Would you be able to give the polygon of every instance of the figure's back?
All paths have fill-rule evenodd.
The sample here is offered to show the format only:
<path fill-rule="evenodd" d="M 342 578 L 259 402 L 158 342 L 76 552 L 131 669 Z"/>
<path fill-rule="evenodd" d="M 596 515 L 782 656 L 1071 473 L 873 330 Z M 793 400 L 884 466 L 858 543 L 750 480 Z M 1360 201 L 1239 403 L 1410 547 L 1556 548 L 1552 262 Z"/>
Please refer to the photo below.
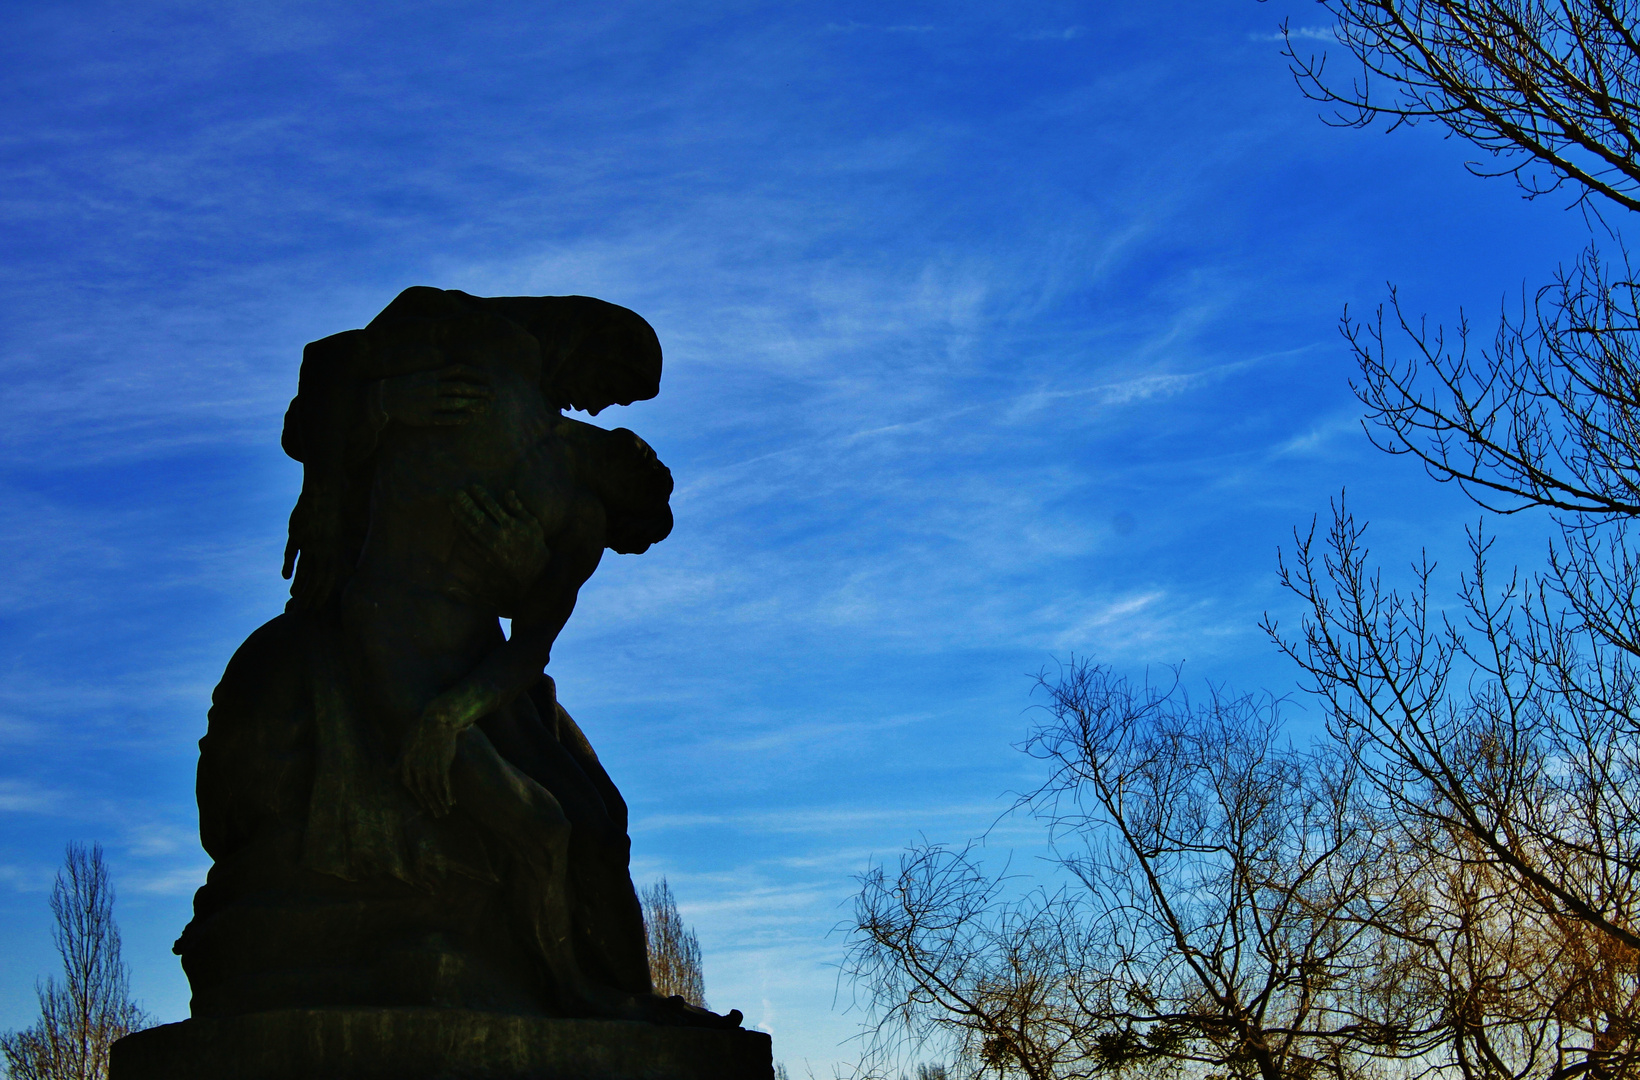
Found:
<path fill-rule="evenodd" d="M 438 590 L 459 582 L 464 588 L 482 560 L 471 550 L 451 508 L 457 493 L 479 485 L 496 494 L 515 489 L 522 495 L 540 486 L 541 444 L 550 437 L 556 413 L 539 394 L 540 352 L 535 338 L 507 320 L 481 311 L 437 320 L 408 320 L 370 328 L 382 378 L 461 364 L 476 371 L 488 384 L 493 394 L 487 414 L 475 421 L 459 425 L 415 427 L 393 424 L 383 433 L 372 489 L 371 528 L 358 571 Z"/>

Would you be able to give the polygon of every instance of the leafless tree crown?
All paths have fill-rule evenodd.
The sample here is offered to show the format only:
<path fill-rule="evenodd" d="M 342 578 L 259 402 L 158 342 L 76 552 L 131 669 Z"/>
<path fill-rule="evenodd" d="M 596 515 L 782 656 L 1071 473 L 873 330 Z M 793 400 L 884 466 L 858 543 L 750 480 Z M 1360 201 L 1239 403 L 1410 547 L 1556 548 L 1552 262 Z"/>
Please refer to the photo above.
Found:
<path fill-rule="evenodd" d="M 1177 687 L 1134 686 L 1102 667 L 1074 660 L 1053 679 L 1042 679 L 1047 718 L 1032 734 L 1026 748 L 1048 764 L 1049 777 L 1021 803 L 1042 818 L 1074 886 L 1012 896 L 1005 875 L 984 872 L 974 849 L 925 845 L 907 852 L 894 875 L 879 866 L 863 876 L 847 969 L 876 1016 L 875 1054 L 930 1042 L 952 1047 L 969 1075 L 1042 1079 L 1181 1070 L 1271 1080 L 1320 1074 L 1364 1076 L 1374 1061 L 1414 1061 L 1441 1041 L 1440 1021 L 1395 989 L 1401 974 L 1376 921 L 1391 907 L 1375 819 L 1359 814 L 1352 798 L 1357 773 L 1343 755 L 1298 751 L 1281 741 L 1273 700 L 1215 694 L 1195 704 Z"/>
<path fill-rule="evenodd" d="M 1329 527 L 1298 533 L 1279 573 L 1304 610 L 1296 632 L 1265 622 L 1323 708 L 1327 735 L 1311 750 L 1294 749 L 1281 738 L 1272 701 L 1217 693 L 1193 704 L 1174 687 L 1134 686 L 1095 665 L 1074 662 L 1042 683 L 1048 716 L 1025 745 L 1047 765 L 1048 779 L 1022 803 L 1044 820 L 1070 885 L 1022 894 L 981 864 L 979 848 L 924 844 L 862 876 L 847 970 L 870 1009 L 877 1052 L 936 1042 L 953 1049 L 966 1076 L 1049 1080 L 1124 1074 L 1230 1080 L 1450 1077 L 1454 1080 L 1624 1080 L 1640 1071 L 1640 558 L 1627 542 L 1640 510 L 1640 289 L 1609 209 L 1640 210 L 1640 4 L 1607 0 L 1322 0 L 1350 68 L 1329 67 L 1289 31 L 1286 53 L 1301 87 L 1346 126 L 1435 120 L 1493 157 L 1474 172 L 1514 176 L 1530 197 L 1566 188 L 1608 235 L 1501 317 L 1491 340 L 1476 341 L 1462 316 L 1451 334 L 1405 312 L 1395 291 L 1372 320 L 1343 320 L 1369 433 L 1383 450 L 1419 459 L 1434 480 L 1459 484 L 1481 507 L 1504 515 L 1546 510 L 1557 529 L 1540 572 L 1498 571 L 1489 534 L 1475 528 L 1454 604 L 1445 602 L 1427 557 L 1397 587 L 1371 561 L 1364 527 L 1339 498 Z"/>
<path fill-rule="evenodd" d="M 109 1050 L 115 1040 L 150 1023 L 148 1017 L 130 1000 L 128 971 L 120 955 L 120 938 L 113 914 L 114 890 L 99 846 L 69 845 L 49 901 L 55 920 L 53 939 L 64 966 L 64 982 L 51 978 L 37 987 L 41 1016 L 34 1027 L 0 1036 L 0 1051 L 12 1080 L 105 1080 Z"/>
<path fill-rule="evenodd" d="M 706 1003 L 700 949 L 694 930 L 685 925 L 678 911 L 675 898 L 664 876 L 654 885 L 643 889 L 640 895 L 646 928 L 651 976 L 656 993 L 665 996 L 680 996 L 689 1003 L 705 1009 Z"/>
<path fill-rule="evenodd" d="M 1471 164 L 1479 175 L 1513 175 L 1531 197 L 1572 185 L 1579 200 L 1596 193 L 1629 210 L 1640 209 L 1640 46 L 1635 34 L 1637 5 L 1625 0 L 1324 0 L 1321 5 L 1335 18 L 1335 34 L 1353 62 L 1341 72 L 1288 32 L 1287 56 L 1304 93 L 1332 107 L 1333 123 L 1362 126 L 1386 119 L 1390 126 L 1432 118 L 1492 156 L 1496 165 Z"/>

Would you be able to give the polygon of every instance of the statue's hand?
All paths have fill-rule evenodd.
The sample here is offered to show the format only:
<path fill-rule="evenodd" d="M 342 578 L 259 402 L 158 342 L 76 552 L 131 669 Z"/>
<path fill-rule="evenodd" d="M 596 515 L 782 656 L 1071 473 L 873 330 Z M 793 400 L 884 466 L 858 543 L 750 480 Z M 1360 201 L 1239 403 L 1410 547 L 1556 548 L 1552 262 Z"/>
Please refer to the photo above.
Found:
<path fill-rule="evenodd" d="M 334 524 L 339 512 L 327 498 L 313 499 L 304 491 L 292 512 L 282 574 L 287 579 L 294 577 L 291 593 L 300 608 L 316 611 L 327 603 L 342 578 L 342 561 L 339 551 L 340 544 Z"/>
<path fill-rule="evenodd" d="M 540 523 L 513 491 L 507 491 L 505 508 L 481 486 L 475 485 L 467 491 L 458 492 L 454 500 L 454 510 L 458 521 L 484 552 L 487 558 L 506 574 L 520 593 L 528 588 L 540 573 L 550 555 Z"/>
<path fill-rule="evenodd" d="M 403 781 L 427 813 L 434 817 L 444 817 L 454 805 L 449 773 L 455 756 L 458 731 L 441 715 L 436 700 L 422 715 L 410 731 L 402 752 L 400 770 Z"/>
<path fill-rule="evenodd" d="M 384 379 L 371 386 L 372 403 L 386 419 L 415 426 L 441 426 L 465 424 L 487 412 L 493 393 L 488 381 L 482 372 L 467 365 L 457 364 L 434 370 Z"/>

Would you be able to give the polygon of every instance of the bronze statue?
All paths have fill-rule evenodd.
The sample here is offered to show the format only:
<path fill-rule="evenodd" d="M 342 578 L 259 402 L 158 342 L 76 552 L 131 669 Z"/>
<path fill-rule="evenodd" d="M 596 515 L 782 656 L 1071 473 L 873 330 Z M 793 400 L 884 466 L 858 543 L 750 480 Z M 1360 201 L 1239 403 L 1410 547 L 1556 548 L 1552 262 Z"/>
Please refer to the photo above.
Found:
<path fill-rule="evenodd" d="M 650 985 L 641 912 L 628 874 L 627 807 L 545 674 L 552 646 L 605 550 L 640 553 L 670 533 L 672 475 L 639 437 L 564 417 L 655 396 L 662 356 L 654 331 L 635 312 L 586 297 L 476 297 L 456 291 L 407 289 L 368 326 L 308 345 L 282 443 L 305 468 L 301 498 L 291 516 L 285 575 L 294 576 L 291 604 L 240 647 L 215 694 L 197 777 L 202 839 L 215 864 L 176 949 L 192 982 L 196 1018 L 285 1009 L 466 1009 L 532 1016 L 598 1018 L 707 1029 L 735 1029 L 741 1020 L 656 996 Z"/>

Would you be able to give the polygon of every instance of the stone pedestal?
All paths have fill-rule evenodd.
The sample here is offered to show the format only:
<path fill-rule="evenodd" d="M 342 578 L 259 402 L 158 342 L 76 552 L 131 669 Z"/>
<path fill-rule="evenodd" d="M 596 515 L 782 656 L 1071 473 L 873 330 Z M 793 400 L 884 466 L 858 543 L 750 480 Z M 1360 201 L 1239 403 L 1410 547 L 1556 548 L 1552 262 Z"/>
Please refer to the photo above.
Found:
<path fill-rule="evenodd" d="M 771 1040 L 767 1034 L 742 1030 L 708 1030 L 614 1021 L 554 1019 L 453 1009 L 290 1009 L 211 1019 L 193 1019 L 132 1034 L 113 1045 L 110 1080 L 772 1080 Z"/>

